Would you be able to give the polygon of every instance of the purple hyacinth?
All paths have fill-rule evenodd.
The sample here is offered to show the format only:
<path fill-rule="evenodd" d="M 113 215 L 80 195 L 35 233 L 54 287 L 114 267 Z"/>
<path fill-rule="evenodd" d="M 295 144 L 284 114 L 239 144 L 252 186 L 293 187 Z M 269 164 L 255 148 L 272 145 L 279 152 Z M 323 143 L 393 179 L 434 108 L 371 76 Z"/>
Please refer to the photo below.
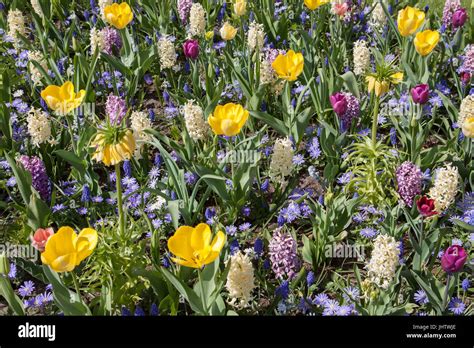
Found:
<path fill-rule="evenodd" d="M 122 40 L 120 35 L 118 31 L 110 27 L 107 27 L 102 30 L 102 36 L 104 44 L 104 50 L 107 54 L 112 55 L 113 53 L 113 48 L 114 46 L 118 52 L 122 47 Z"/>
<path fill-rule="evenodd" d="M 269 252 L 272 269 L 278 279 L 283 279 L 287 278 L 289 279 L 293 278 L 298 270 L 300 263 L 297 253 L 297 244 L 290 234 L 282 231 L 278 229 L 274 234 L 269 244 Z"/>
<path fill-rule="evenodd" d="M 451 26 L 452 21 L 452 17 L 455 12 L 461 8 L 461 4 L 460 0 L 446 0 L 445 5 L 443 11 L 443 16 L 442 20 L 444 25 L 447 27 Z"/>
<path fill-rule="evenodd" d="M 29 156 L 23 155 L 19 157 L 19 161 L 22 165 L 26 171 L 30 173 L 32 177 L 32 185 L 35 190 L 39 193 L 41 198 L 46 201 L 50 200 L 51 188 L 50 181 L 48 176 L 46 170 L 44 163 L 41 159 L 35 156 Z"/>
<path fill-rule="evenodd" d="M 463 57 L 463 62 L 459 70 L 460 73 L 463 73 L 474 74 L 474 45 L 470 44 L 472 45 L 468 45 L 465 49 L 465 53 Z"/>
<path fill-rule="evenodd" d="M 415 196 L 421 193 L 423 175 L 419 167 L 418 167 L 410 161 L 406 161 L 399 166 L 396 171 L 396 176 L 398 187 L 398 192 L 401 197 L 403 201 L 407 206 L 412 207 Z"/>
<path fill-rule="evenodd" d="M 188 15 L 189 17 L 190 10 L 192 6 L 192 0 L 178 0 L 177 6 L 178 8 L 179 17 L 180 17 L 182 23 L 185 24 L 187 23 Z"/>
<path fill-rule="evenodd" d="M 346 97 L 347 103 L 347 108 L 345 112 L 341 115 L 339 115 L 339 117 L 342 123 L 342 129 L 344 130 L 348 130 L 351 126 L 353 120 L 358 118 L 360 114 L 360 105 L 358 100 L 355 96 L 350 93 L 349 93 L 343 92 L 345 93 L 341 93 Z"/>
<path fill-rule="evenodd" d="M 120 124 L 127 111 L 125 100 L 112 94 L 108 96 L 106 103 L 106 113 L 109 118 L 111 123 L 116 125 Z"/>

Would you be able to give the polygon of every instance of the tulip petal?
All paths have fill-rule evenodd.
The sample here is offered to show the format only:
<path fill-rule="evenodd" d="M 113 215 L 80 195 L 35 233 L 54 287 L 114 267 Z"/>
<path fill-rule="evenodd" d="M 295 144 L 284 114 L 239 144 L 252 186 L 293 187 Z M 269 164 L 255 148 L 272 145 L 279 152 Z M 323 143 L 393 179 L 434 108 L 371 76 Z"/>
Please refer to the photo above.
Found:
<path fill-rule="evenodd" d="M 212 232 L 211 231 L 210 226 L 204 223 L 201 223 L 195 227 L 192 232 L 191 237 L 191 246 L 193 250 L 197 250 L 198 251 L 204 249 L 205 247 L 210 245 L 211 237 Z"/>
<path fill-rule="evenodd" d="M 172 254 L 176 255 L 180 258 L 188 261 L 193 259 L 193 253 L 194 251 L 191 246 L 191 238 L 194 228 L 189 226 L 180 226 L 173 236 L 169 238 L 168 243 L 168 248 Z"/>

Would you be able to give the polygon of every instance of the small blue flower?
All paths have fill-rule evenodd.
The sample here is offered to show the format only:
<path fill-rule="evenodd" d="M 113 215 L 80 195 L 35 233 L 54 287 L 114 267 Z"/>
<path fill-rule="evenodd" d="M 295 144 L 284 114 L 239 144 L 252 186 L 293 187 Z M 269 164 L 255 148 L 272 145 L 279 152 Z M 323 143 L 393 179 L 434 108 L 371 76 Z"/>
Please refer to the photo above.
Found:
<path fill-rule="evenodd" d="M 414 295 L 414 299 L 417 303 L 421 305 L 429 303 L 429 300 L 425 291 L 423 290 L 418 290 Z"/>
<path fill-rule="evenodd" d="M 452 298 L 452 299 L 448 305 L 448 309 L 453 313 L 456 315 L 460 315 L 463 314 L 464 311 L 466 306 L 462 300 L 458 298 Z"/>
<path fill-rule="evenodd" d="M 286 280 L 282 282 L 282 284 L 278 287 L 276 288 L 275 293 L 276 296 L 280 296 L 283 299 L 287 299 L 289 295 L 290 290 L 289 287 L 289 282 Z"/>
<path fill-rule="evenodd" d="M 31 281 L 25 281 L 22 286 L 18 289 L 18 293 L 23 297 L 30 296 L 33 292 L 35 289 L 34 283 Z"/>

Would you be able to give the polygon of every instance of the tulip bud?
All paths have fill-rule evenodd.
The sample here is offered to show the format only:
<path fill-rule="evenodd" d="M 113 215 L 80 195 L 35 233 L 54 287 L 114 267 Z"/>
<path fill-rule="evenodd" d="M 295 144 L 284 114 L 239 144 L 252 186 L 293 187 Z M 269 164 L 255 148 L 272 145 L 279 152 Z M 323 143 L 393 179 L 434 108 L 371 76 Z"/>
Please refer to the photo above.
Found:
<path fill-rule="evenodd" d="M 33 247 L 39 251 L 42 252 L 44 251 L 47 240 L 54 234 L 54 232 L 52 228 L 40 229 L 42 228 L 38 229 L 37 229 L 33 236 L 31 236 L 31 242 Z"/>
<path fill-rule="evenodd" d="M 234 6 L 234 11 L 237 16 L 242 16 L 246 13 L 246 9 L 247 3 L 245 0 L 237 0 Z"/>
<path fill-rule="evenodd" d="M 333 108 L 337 115 L 340 116 L 344 114 L 347 110 L 347 100 L 343 93 L 338 92 L 330 96 L 330 101 Z"/>
<path fill-rule="evenodd" d="M 429 86 L 425 84 L 421 84 L 417 86 L 413 88 L 412 87 L 411 93 L 414 103 L 420 104 L 424 104 L 428 101 L 429 97 Z"/>
<path fill-rule="evenodd" d="M 448 248 L 444 253 L 441 259 L 441 265 L 444 271 L 448 273 L 455 273 L 461 271 L 466 261 L 468 256 L 464 248 L 458 245 L 453 245 Z"/>
<path fill-rule="evenodd" d="M 6 276 L 9 274 L 10 270 L 10 266 L 8 260 L 8 259 L 4 253 L 0 254 L 0 276 Z"/>
<path fill-rule="evenodd" d="M 183 46 L 184 55 L 188 58 L 195 59 L 198 57 L 199 53 L 199 44 L 197 40 L 194 40 L 190 39 L 185 42 Z"/>
<path fill-rule="evenodd" d="M 232 40 L 236 35 L 237 31 L 237 29 L 227 22 L 226 21 L 222 27 L 221 26 L 220 32 L 220 36 L 221 36 L 223 40 L 228 41 Z"/>
<path fill-rule="evenodd" d="M 461 81 L 466 85 L 470 82 L 471 76 L 472 75 L 468 72 L 464 72 L 460 74 Z"/>
<path fill-rule="evenodd" d="M 452 17 L 452 24 L 453 28 L 459 28 L 463 26 L 467 20 L 467 13 L 465 9 L 463 8 L 461 8 L 454 12 L 454 13 Z"/>
<path fill-rule="evenodd" d="M 435 203 L 434 199 L 431 199 L 425 196 L 424 196 L 417 200 L 416 205 L 417 203 L 417 208 L 420 214 L 424 217 L 429 217 L 437 214 L 436 210 L 435 209 Z"/>

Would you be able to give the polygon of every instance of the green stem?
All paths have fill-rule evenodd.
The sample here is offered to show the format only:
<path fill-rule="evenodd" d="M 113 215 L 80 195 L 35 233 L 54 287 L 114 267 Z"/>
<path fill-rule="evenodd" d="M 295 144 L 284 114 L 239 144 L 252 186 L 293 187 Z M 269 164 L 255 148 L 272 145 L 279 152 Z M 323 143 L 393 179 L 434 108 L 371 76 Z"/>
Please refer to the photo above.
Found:
<path fill-rule="evenodd" d="M 373 116 L 372 125 L 372 142 L 375 149 L 376 141 L 377 124 L 378 119 L 379 107 L 379 101 L 380 103 L 379 97 L 375 96 L 375 94 L 374 93 L 375 99 L 374 112 Z"/>
<path fill-rule="evenodd" d="M 73 126 L 69 118 L 69 115 L 66 115 L 65 117 L 69 133 L 71 138 L 71 142 L 74 154 L 77 154 L 76 151 L 75 141 L 74 137 Z"/>
<path fill-rule="evenodd" d="M 208 315 L 208 310 L 206 297 L 204 289 L 204 286 L 202 278 L 202 270 L 200 269 L 198 269 L 198 275 L 200 287 L 201 293 L 201 297 L 204 313 L 206 315 Z"/>
<path fill-rule="evenodd" d="M 424 220 L 422 217 L 420 224 L 420 234 L 419 241 L 420 249 L 423 250 L 424 234 Z M 421 270 L 423 262 L 421 255 L 420 254 L 419 269 Z"/>
<path fill-rule="evenodd" d="M 122 193 L 121 180 L 121 176 L 120 165 L 117 163 L 116 165 L 115 163 L 116 181 L 117 203 L 118 207 L 119 217 L 119 226 L 120 236 L 124 238 L 125 230 L 125 223 L 123 210 Z"/>
<path fill-rule="evenodd" d="M 449 273 L 447 276 L 445 292 L 444 291 L 443 305 L 443 309 L 445 310 L 447 306 L 448 301 L 448 297 L 449 289 L 450 279 L 451 275 Z"/>
<path fill-rule="evenodd" d="M 80 302 L 83 304 L 85 304 L 84 303 L 81 297 L 80 293 L 80 289 L 78 281 L 76 276 L 74 272 L 71 272 L 71 274 L 75 288 L 77 294 Z"/>

